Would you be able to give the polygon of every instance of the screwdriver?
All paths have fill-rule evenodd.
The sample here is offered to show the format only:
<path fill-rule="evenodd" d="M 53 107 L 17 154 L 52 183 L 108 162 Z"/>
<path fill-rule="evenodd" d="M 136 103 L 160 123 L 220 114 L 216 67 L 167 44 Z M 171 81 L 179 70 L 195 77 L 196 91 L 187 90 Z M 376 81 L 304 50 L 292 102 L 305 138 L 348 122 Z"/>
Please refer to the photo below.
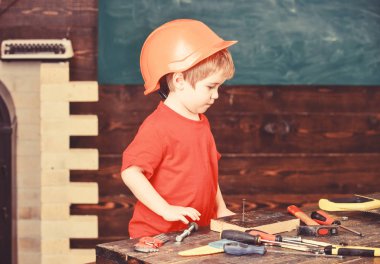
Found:
<path fill-rule="evenodd" d="M 313 211 L 311 214 L 311 218 L 320 224 L 325 225 L 337 225 L 346 230 L 351 232 L 355 234 L 363 237 L 364 235 L 361 233 L 357 231 L 351 229 L 345 226 L 341 225 L 341 223 L 340 221 L 335 219 L 331 216 L 325 212 L 321 210 L 317 210 L 319 211 Z"/>
<path fill-rule="evenodd" d="M 223 245 L 224 252 L 228 254 L 242 256 L 240 255 L 257 254 L 264 255 L 266 252 L 266 248 L 263 246 L 258 246 L 250 245 L 242 243 L 236 242 L 232 242 Z"/>
<path fill-rule="evenodd" d="M 373 257 L 379 257 L 380 255 L 380 248 L 365 247 L 359 246 L 348 246 L 330 245 L 332 246 L 328 246 L 324 249 L 324 253 L 328 255 L 333 255 L 350 256 L 354 256 Z"/>
<path fill-rule="evenodd" d="M 318 223 L 306 215 L 301 209 L 294 205 L 291 205 L 287 207 L 287 211 L 295 216 L 305 223 L 307 225 L 319 225 L 319 223 Z"/>
<path fill-rule="evenodd" d="M 332 244 L 316 241 L 310 240 L 306 240 L 300 237 L 288 237 L 279 235 L 271 234 L 256 230 L 251 230 L 247 232 L 251 235 L 257 236 L 260 236 L 262 240 L 263 239 L 271 241 L 283 242 L 300 245 L 306 246 L 319 247 L 324 247 Z"/>
<path fill-rule="evenodd" d="M 279 246 L 281 247 L 302 251 L 314 251 L 310 248 L 305 245 L 298 245 L 293 243 L 289 243 L 274 241 L 263 239 L 258 235 L 252 235 L 248 233 L 240 231 L 234 230 L 223 230 L 221 233 L 221 238 L 252 245 L 261 245 L 262 243 L 266 243 Z"/>
<path fill-rule="evenodd" d="M 312 253 L 303 252 L 285 251 L 267 249 L 265 246 L 258 246 L 250 245 L 238 242 L 231 242 L 223 245 L 223 249 L 225 253 L 238 256 L 252 254 L 258 254 L 263 255 L 267 252 L 274 253 L 286 254 L 299 255 L 315 257 L 314 256 L 330 257 L 334 257 L 343 258 L 342 256 L 332 255 L 327 255 L 323 253 L 316 253 L 318 252 Z"/>

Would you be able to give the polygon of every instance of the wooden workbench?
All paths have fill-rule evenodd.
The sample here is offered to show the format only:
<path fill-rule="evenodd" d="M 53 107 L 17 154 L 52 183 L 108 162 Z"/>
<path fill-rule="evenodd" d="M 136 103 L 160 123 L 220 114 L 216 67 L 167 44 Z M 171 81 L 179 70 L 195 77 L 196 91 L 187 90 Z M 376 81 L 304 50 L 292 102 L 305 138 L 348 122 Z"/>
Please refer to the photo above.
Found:
<path fill-rule="evenodd" d="M 256 255 L 243 256 L 239 257 L 222 253 L 204 256 L 186 257 L 179 256 L 177 252 L 206 245 L 210 242 L 219 240 L 219 233 L 211 231 L 207 228 L 199 228 L 201 229 L 186 238 L 181 243 L 175 242 L 175 236 L 179 233 L 173 233 L 169 234 L 171 240 L 161 247 L 159 252 L 151 253 L 141 253 L 133 251 L 133 246 L 137 240 L 125 240 L 97 245 L 96 252 L 97 264 L 114 264 L 137 263 L 235 263 L 328 263 L 380 263 L 380 257 L 375 258 L 367 257 L 346 257 L 342 259 L 321 257 L 274 253 L 268 252 L 264 256 Z M 348 221 L 342 221 L 344 225 L 361 232 L 366 236 L 360 237 L 342 229 L 341 228 L 338 236 L 323 238 L 306 238 L 337 244 L 343 242 L 349 245 L 380 247 L 380 214 L 359 212 L 337 212 L 332 215 L 339 219 L 343 216 L 348 216 Z M 295 252 L 297 251 L 275 247 L 271 247 L 271 249 Z M 295 231 L 285 233 L 282 235 L 292 236 L 296 235 Z M 313 210 L 305 210 L 307 214 Z"/>

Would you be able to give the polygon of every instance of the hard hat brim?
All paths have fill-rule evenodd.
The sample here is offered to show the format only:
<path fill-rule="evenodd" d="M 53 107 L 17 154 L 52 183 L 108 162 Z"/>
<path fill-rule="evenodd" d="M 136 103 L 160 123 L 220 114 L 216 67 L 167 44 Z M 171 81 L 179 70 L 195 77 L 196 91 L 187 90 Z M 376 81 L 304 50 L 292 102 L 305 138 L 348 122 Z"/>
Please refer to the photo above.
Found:
<path fill-rule="evenodd" d="M 166 74 L 173 72 L 182 72 L 192 67 L 201 61 L 207 58 L 221 50 L 225 49 L 239 42 L 235 40 L 225 41 L 224 40 L 220 42 L 209 48 L 208 46 L 206 50 L 200 50 L 192 54 L 184 59 L 185 60 L 173 62 L 168 65 L 168 71 Z M 160 89 L 159 80 L 152 80 L 152 83 L 145 83 L 145 89 L 144 94 L 147 95 Z"/>

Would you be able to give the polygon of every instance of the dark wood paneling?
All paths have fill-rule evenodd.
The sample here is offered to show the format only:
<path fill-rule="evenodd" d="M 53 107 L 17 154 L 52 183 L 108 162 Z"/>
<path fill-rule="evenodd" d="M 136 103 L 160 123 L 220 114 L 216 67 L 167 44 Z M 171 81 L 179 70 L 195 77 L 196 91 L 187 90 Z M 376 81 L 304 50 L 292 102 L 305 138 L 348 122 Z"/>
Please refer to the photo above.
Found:
<path fill-rule="evenodd" d="M 380 154 L 357 154 L 345 155 L 341 154 L 321 155 L 312 155 L 300 154 L 294 155 L 280 154 L 276 155 L 256 154 L 249 155 L 233 154 L 226 154 L 220 161 L 220 185 L 223 193 L 230 195 L 266 193 L 298 193 L 302 194 L 319 193 L 364 193 L 375 192 L 380 183 Z M 99 196 L 126 195 L 132 195 L 123 183 L 120 176 L 121 157 L 114 157 L 101 157 L 100 162 L 100 168 L 98 172 L 88 171 L 72 171 L 70 180 L 88 182 L 95 181 L 99 183 Z"/>
<path fill-rule="evenodd" d="M 229 87 L 221 91 L 219 100 L 207 114 L 210 120 L 219 151 L 223 153 L 378 153 L 380 149 L 380 103 L 380 87 L 347 87 L 325 88 L 302 86 L 304 87 L 278 87 L 272 88 L 251 86 L 253 87 Z M 89 109 L 99 113 L 100 129 L 101 137 L 78 137 L 71 140 L 73 146 L 83 147 L 100 146 L 100 154 L 112 154 L 121 153 L 132 139 L 142 121 L 157 105 L 157 97 L 149 98 L 142 95 L 143 88 L 139 86 L 119 87 L 101 87 L 101 100 L 96 104 L 85 106 L 79 103 L 72 106 L 72 113 L 89 113 Z M 101 138 L 113 138 L 107 142 Z M 272 95 L 265 98 L 266 92 Z"/>

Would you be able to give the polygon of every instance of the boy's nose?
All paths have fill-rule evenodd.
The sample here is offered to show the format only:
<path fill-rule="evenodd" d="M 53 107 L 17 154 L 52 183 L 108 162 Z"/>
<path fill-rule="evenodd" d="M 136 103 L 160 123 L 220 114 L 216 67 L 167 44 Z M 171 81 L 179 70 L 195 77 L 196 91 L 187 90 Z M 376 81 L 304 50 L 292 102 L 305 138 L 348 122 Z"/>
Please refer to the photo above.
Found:
<path fill-rule="evenodd" d="M 218 91 L 216 90 L 214 90 L 211 96 L 211 99 L 215 99 L 214 100 L 218 99 L 219 95 L 218 96 Z"/>

